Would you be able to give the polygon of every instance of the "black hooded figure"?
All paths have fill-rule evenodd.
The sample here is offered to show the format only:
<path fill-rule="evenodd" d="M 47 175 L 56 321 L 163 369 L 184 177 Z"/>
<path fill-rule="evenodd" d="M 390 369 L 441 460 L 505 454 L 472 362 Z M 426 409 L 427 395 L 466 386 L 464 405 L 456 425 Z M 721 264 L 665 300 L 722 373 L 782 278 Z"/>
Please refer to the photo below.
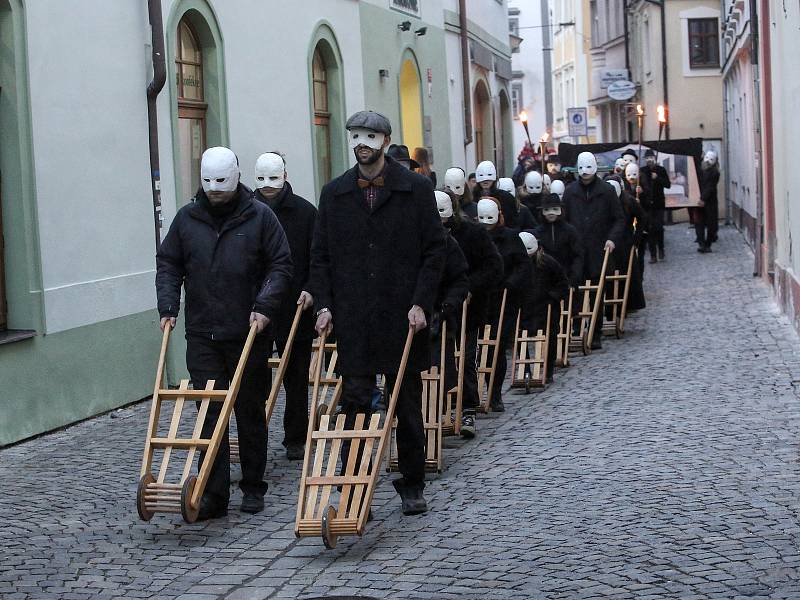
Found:
<path fill-rule="evenodd" d="M 720 177 L 720 173 L 717 156 L 714 151 L 707 151 L 703 159 L 699 176 L 699 183 L 702 206 L 695 224 L 699 252 L 706 253 L 711 252 L 711 245 L 717 240 L 718 224 L 718 202 L 717 187 Z"/>
<path fill-rule="evenodd" d="M 664 189 L 669 189 L 671 185 L 666 169 L 656 163 L 656 156 L 652 149 L 648 149 L 644 154 L 646 163 L 640 170 L 640 179 L 648 184 L 651 194 L 648 212 L 648 245 L 651 258 L 649 262 L 654 263 L 665 258 L 664 247 L 664 234 L 665 200 Z"/>
<path fill-rule="evenodd" d="M 560 197 L 556 194 L 548 194 L 542 203 L 542 222 L 533 232 L 538 242 L 539 247 L 543 249 L 546 254 L 552 257 L 560 264 L 567 276 L 571 287 L 576 289 L 582 282 L 584 249 L 577 231 L 574 227 L 565 221 L 563 216 L 564 210 Z"/>
<path fill-rule="evenodd" d="M 621 187 L 620 200 L 625 218 L 625 224 L 621 247 L 615 261 L 615 267 L 622 273 L 626 273 L 630 253 L 633 248 L 637 249 L 632 268 L 627 310 L 634 311 L 646 308 L 646 303 L 643 288 L 643 282 L 645 235 L 647 224 L 647 214 L 644 205 L 649 206 L 649 191 L 640 186 L 639 201 L 636 197 L 636 186 L 628 181 L 621 182 L 617 176 L 611 176 L 608 180 L 615 180 Z"/>

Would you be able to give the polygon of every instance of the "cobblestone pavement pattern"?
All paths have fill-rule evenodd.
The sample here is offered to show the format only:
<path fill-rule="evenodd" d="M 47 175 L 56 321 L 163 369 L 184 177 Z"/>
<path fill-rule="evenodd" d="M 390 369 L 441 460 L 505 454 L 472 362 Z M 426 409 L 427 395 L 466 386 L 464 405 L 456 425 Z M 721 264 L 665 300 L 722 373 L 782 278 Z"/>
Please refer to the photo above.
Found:
<path fill-rule="evenodd" d="M 507 413 L 480 419 L 476 442 L 447 441 L 448 470 L 426 488 L 432 510 L 423 517 L 403 517 L 387 477 L 382 478 L 375 500 L 375 517 L 363 538 L 343 538 L 335 550 L 326 551 L 318 539 L 297 540 L 292 532 L 300 464 L 287 462 L 279 443 L 281 414 L 276 414 L 270 446 L 269 491 L 266 511 L 254 517 L 238 512 L 239 492 L 235 491 L 227 519 L 188 526 L 175 515 L 158 515 L 149 523 L 139 522 L 133 505 L 149 404 L 145 403 L 0 451 L 0 597 L 114 598 L 302 598 L 349 594 L 379 598 L 493 599 L 518 598 L 800 598 L 798 503 L 800 489 L 798 396 L 794 385 L 800 383 L 800 345 L 787 320 L 776 311 L 766 286 L 751 277 L 752 257 L 735 231 L 724 228 L 713 255 L 698 255 L 684 225 L 668 228 L 668 262 L 647 267 L 648 309 L 631 317 L 624 341 L 609 340 L 603 351 L 578 359 L 545 394 L 507 395 Z"/>

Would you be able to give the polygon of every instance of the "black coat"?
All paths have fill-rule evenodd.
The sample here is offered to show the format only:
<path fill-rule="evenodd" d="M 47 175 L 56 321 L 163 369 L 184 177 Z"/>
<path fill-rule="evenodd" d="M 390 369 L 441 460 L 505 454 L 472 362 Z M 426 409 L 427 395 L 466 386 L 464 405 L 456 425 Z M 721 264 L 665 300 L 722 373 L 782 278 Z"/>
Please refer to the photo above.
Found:
<path fill-rule="evenodd" d="M 621 205 L 612 186 L 595 176 L 588 186 L 578 180 L 568 185 L 562 199 L 566 209 L 566 221 L 575 227 L 583 243 L 584 249 L 584 278 L 596 279 L 600 275 L 605 243 L 609 239 L 618 247 L 621 242 L 625 223 Z"/>
<path fill-rule="evenodd" d="M 539 244 L 549 256 L 553 257 L 561 266 L 567 275 L 571 286 L 576 287 L 582 284 L 583 271 L 584 249 L 579 236 L 575 228 L 561 218 L 552 223 L 545 222 L 537 227 L 534 234 Z"/>
<path fill-rule="evenodd" d="M 487 191 L 482 189 L 478 183 L 472 191 L 474 201 L 477 203 L 482 197 L 489 196 L 493 197 L 499 201 L 501 210 L 504 217 L 505 226 L 511 228 L 518 229 L 519 215 L 516 200 L 512 194 L 498 188 L 495 181 L 492 187 Z"/>
<path fill-rule="evenodd" d="M 532 194 L 526 192 L 523 185 L 520 191 L 520 201 L 522 205 L 526 206 L 534 218 L 537 224 L 542 222 L 541 212 L 542 193 Z"/>
<path fill-rule="evenodd" d="M 701 199 L 704 203 L 717 203 L 718 199 L 717 188 L 720 177 L 720 172 L 718 167 L 715 164 L 713 167 L 707 168 L 701 168 L 699 174 L 699 183 Z"/>
<path fill-rule="evenodd" d="M 537 225 L 537 221 L 528 207 L 523 204 L 519 205 L 519 216 L 518 227 L 519 231 L 533 231 Z"/>
<path fill-rule="evenodd" d="M 338 346 L 338 372 L 344 375 L 361 376 L 397 373 L 408 329 L 408 313 L 413 305 L 421 306 L 430 320 L 446 256 L 446 235 L 439 216 L 430 180 L 406 169 L 387 156 L 384 178 L 372 211 L 368 208 L 363 192 L 358 186 L 359 171 L 357 165 L 324 186 L 320 197 L 318 218 L 312 247 L 310 289 L 315 298 L 315 309 L 327 308 L 331 310 Z M 415 337 L 406 373 L 424 371 L 431 365 L 428 336 L 426 331 Z"/>
<path fill-rule="evenodd" d="M 530 264 L 530 272 L 529 291 L 526 295 L 522 309 L 522 319 L 524 323 L 529 323 L 538 316 L 546 316 L 548 306 L 552 306 L 551 319 L 557 319 L 560 300 L 568 298 L 569 292 L 569 282 L 562 266 L 552 257 L 544 253 L 541 257 L 541 266 L 536 255 L 528 259 Z"/>
<path fill-rule="evenodd" d="M 484 227 L 462 219 L 460 223 L 452 222 L 451 227 L 451 233 L 458 243 L 466 259 L 468 266 L 468 277 L 469 291 L 472 295 L 468 310 L 468 320 L 471 325 L 482 325 L 487 321 L 488 315 L 487 311 L 490 294 L 501 285 L 503 276 L 503 260 Z"/>
<path fill-rule="evenodd" d="M 278 220 L 268 207 L 252 200 L 250 190 L 240 184 L 233 202 L 239 203 L 218 230 L 213 218 L 205 207 L 208 203 L 202 188 L 191 202 L 178 211 L 157 253 L 156 290 L 160 317 L 175 317 L 179 313 L 181 286 L 185 288 L 186 333 L 216 340 L 237 340 L 246 337 L 249 329 L 249 316 L 252 311 L 258 312 L 273 320 L 277 317 L 282 300 L 289 288 L 292 275 L 292 262 L 288 243 Z"/>
<path fill-rule="evenodd" d="M 524 296 L 527 292 L 527 288 L 530 276 L 530 264 L 525 246 L 516 231 L 503 226 L 498 226 L 488 232 L 503 261 L 503 280 L 500 288 L 508 288 L 508 302 L 513 306 L 520 306 Z M 497 297 L 498 303 L 501 298 Z"/>
<path fill-rule="evenodd" d="M 651 193 L 651 205 L 645 209 L 665 209 L 665 198 L 664 189 L 669 189 L 671 185 L 666 169 L 659 165 L 650 166 L 646 165 L 640 168 L 640 179 L 647 183 Z M 651 177 L 654 172 L 656 174 L 656 178 Z"/>
<path fill-rule="evenodd" d="M 458 317 L 461 311 L 463 303 L 469 291 L 468 265 L 465 257 L 456 240 L 448 233 L 447 242 L 446 261 L 438 291 L 435 306 L 435 312 L 431 322 L 431 336 L 438 336 L 440 329 L 440 324 L 443 319 L 448 321 L 448 331 L 451 336 L 455 335 L 460 322 Z M 439 350 L 433 348 L 434 354 Z"/>
<path fill-rule="evenodd" d="M 286 181 L 284 188 L 274 201 L 268 201 L 258 192 L 253 192 L 253 199 L 266 203 L 276 215 L 286 235 L 290 249 L 294 268 L 294 272 L 290 285 L 273 323 L 272 335 L 279 340 L 287 340 L 297 306 L 297 300 L 302 291 L 307 291 L 312 241 L 317 212 L 316 207 L 305 199 L 293 193 L 291 185 Z M 306 340 L 315 338 L 314 326 L 315 322 L 313 309 L 307 309 L 302 315 L 295 339 Z"/>
<path fill-rule="evenodd" d="M 461 210 L 463 215 L 467 217 L 471 222 L 476 223 L 477 221 L 477 203 L 473 201 L 465 204 L 461 205 Z"/>
<path fill-rule="evenodd" d="M 647 210 L 651 205 L 650 194 L 650 190 L 640 186 L 643 188 L 639 195 L 639 202 L 636 198 L 635 187 L 630 185 L 626 180 L 622 193 L 620 197 L 620 201 L 625 219 L 625 225 L 622 240 L 622 244 L 626 249 L 626 253 L 634 243 L 638 245 L 642 240 L 642 236 L 647 229 L 649 220 Z M 627 254 L 625 254 L 625 260 L 627 260 Z"/>

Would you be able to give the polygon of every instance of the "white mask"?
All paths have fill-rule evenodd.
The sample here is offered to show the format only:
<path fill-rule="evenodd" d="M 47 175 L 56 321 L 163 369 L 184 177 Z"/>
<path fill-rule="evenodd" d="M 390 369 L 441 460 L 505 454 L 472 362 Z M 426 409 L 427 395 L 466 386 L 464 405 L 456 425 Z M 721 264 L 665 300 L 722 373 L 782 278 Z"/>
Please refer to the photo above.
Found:
<path fill-rule="evenodd" d="M 452 167 L 446 170 L 444 182 L 445 187 L 454 193 L 458 196 L 462 196 L 464 193 L 466 181 L 464 170 L 454 167 Z"/>
<path fill-rule="evenodd" d="M 223 147 L 211 147 L 204 152 L 201 159 L 201 171 L 202 187 L 205 192 L 228 192 L 236 190 L 238 185 L 240 172 L 235 154 L 230 149 Z"/>
<path fill-rule="evenodd" d="M 621 186 L 619 182 L 615 180 L 611 179 L 613 180 L 609 180 L 606 182 L 613 187 L 618 198 L 621 196 Z"/>
<path fill-rule="evenodd" d="M 354 149 L 360 145 L 363 145 L 375 150 L 381 149 L 385 139 L 385 135 L 370 129 L 364 128 L 353 128 L 348 131 L 349 144 L 351 149 Z"/>
<path fill-rule="evenodd" d="M 631 185 L 635 185 L 637 183 L 639 176 L 639 167 L 636 163 L 631 163 L 627 165 L 625 172 L 625 176 L 627 180 Z"/>
<path fill-rule="evenodd" d="M 544 217 L 551 216 L 559 216 L 562 214 L 562 210 L 560 206 L 553 206 L 551 207 L 542 208 L 542 213 Z"/>
<path fill-rule="evenodd" d="M 622 158 L 618 158 L 615 162 L 615 171 L 620 173 L 624 172 L 626 164 L 627 164 Z"/>
<path fill-rule="evenodd" d="M 256 162 L 255 169 L 255 185 L 256 189 L 261 189 L 267 187 L 277 189 L 283 189 L 285 181 L 285 163 L 280 155 L 273 153 L 266 153 L 259 156 Z"/>
<path fill-rule="evenodd" d="M 549 175 L 544 173 L 543 178 L 543 182 L 544 188 L 548 191 L 550 190 L 551 186 L 551 179 Z"/>
<path fill-rule="evenodd" d="M 449 195 L 442 191 L 437 190 L 434 192 L 436 197 L 437 207 L 440 218 L 445 219 L 449 218 L 453 216 L 453 208 L 451 199 Z"/>
<path fill-rule="evenodd" d="M 590 179 L 597 173 L 597 164 L 595 156 L 590 152 L 581 152 L 578 157 L 577 164 L 578 175 L 583 179 Z"/>
<path fill-rule="evenodd" d="M 478 222 L 483 225 L 494 225 L 498 223 L 499 219 L 499 210 L 496 203 L 494 201 L 487 199 L 481 199 L 478 203 L 477 209 L 478 217 Z"/>
<path fill-rule="evenodd" d="M 511 195 L 515 195 L 515 187 L 513 179 L 505 177 L 499 179 L 497 184 L 497 188 L 505 191 L 511 194 Z"/>
<path fill-rule="evenodd" d="M 630 154 L 626 154 L 621 157 L 623 162 L 627 165 L 630 164 L 634 163 L 638 163 L 638 159 Z"/>
<path fill-rule="evenodd" d="M 538 194 L 542 192 L 543 180 L 541 174 L 536 171 L 531 171 L 525 175 L 524 183 L 526 191 L 530 194 Z"/>
<path fill-rule="evenodd" d="M 528 256 L 535 254 L 538 248 L 538 242 L 534 235 L 526 231 L 519 232 L 519 236 L 525 246 Z"/>
<path fill-rule="evenodd" d="M 477 183 L 484 181 L 497 181 L 497 173 L 495 165 L 490 161 L 484 161 L 477 165 L 475 174 Z"/>
<path fill-rule="evenodd" d="M 717 160 L 717 153 L 712 150 L 710 150 L 705 153 L 703 160 L 706 163 L 710 165 L 716 164 Z"/>
<path fill-rule="evenodd" d="M 551 183 L 551 187 L 550 189 L 551 193 L 556 193 L 561 199 L 564 193 L 565 187 L 564 182 L 560 180 L 556 180 Z"/>

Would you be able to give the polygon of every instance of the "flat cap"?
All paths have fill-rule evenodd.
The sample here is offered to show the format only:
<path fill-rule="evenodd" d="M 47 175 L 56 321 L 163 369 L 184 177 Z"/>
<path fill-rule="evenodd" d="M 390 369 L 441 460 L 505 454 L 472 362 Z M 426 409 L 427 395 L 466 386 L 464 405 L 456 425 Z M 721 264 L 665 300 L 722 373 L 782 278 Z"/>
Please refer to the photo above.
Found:
<path fill-rule="evenodd" d="M 390 122 L 388 118 L 381 114 L 373 111 L 359 111 L 350 116 L 346 123 L 346 129 L 349 130 L 355 128 L 366 128 L 385 135 L 391 135 L 392 130 Z"/>

